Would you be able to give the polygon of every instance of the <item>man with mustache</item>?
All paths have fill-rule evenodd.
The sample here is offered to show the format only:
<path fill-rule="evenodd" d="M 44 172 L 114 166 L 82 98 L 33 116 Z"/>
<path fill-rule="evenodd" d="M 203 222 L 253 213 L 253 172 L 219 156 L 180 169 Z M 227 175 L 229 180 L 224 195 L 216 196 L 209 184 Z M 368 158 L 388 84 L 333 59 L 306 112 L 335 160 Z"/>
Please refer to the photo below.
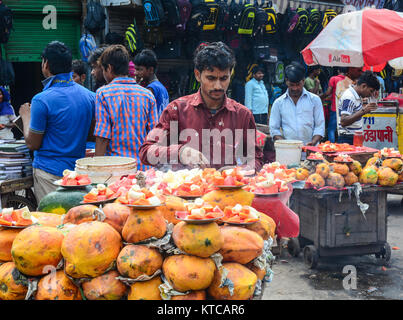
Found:
<path fill-rule="evenodd" d="M 179 98 L 169 104 L 164 110 L 157 125 L 148 135 L 140 150 L 140 157 L 143 164 L 158 166 L 169 164 L 179 168 L 186 166 L 192 166 L 220 168 L 225 166 L 244 165 L 257 170 L 261 169 L 263 154 L 256 144 L 256 126 L 251 110 L 226 96 L 226 92 L 230 83 L 232 71 L 235 65 L 235 60 L 232 50 L 222 42 L 217 42 L 208 44 L 204 43 L 196 49 L 194 60 L 194 73 L 197 80 L 200 84 L 200 88 L 197 93 Z"/>
<path fill-rule="evenodd" d="M 324 137 L 325 131 L 325 121 L 322 103 L 320 97 L 308 91 L 304 87 L 304 83 L 305 69 L 301 64 L 294 62 L 286 67 L 285 74 L 286 83 L 288 90 L 274 102 L 271 110 L 269 126 L 270 126 L 270 133 L 274 141 L 283 139 L 290 140 L 299 140 L 303 141 L 304 145 L 309 145 L 314 146 Z"/>

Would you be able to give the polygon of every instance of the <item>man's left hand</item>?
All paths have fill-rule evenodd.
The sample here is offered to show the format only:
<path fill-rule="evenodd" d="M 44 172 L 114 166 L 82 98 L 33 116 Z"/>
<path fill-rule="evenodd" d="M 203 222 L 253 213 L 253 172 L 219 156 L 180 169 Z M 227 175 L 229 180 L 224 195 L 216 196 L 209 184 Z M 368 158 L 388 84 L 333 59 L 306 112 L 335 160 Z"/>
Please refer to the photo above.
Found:
<path fill-rule="evenodd" d="M 19 113 L 22 116 L 20 117 L 29 116 L 31 112 L 31 104 L 29 103 L 24 103 L 24 104 L 20 106 Z"/>

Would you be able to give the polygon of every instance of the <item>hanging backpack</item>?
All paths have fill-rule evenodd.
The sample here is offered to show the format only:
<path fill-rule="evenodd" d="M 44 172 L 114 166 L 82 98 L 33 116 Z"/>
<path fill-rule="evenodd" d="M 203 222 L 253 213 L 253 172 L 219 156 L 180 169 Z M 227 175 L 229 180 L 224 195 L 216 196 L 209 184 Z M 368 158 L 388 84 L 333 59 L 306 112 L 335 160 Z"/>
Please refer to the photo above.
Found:
<path fill-rule="evenodd" d="M 256 35 L 256 34 L 261 32 L 265 29 L 266 25 L 268 22 L 268 13 L 263 9 L 257 6 L 256 11 L 254 25 L 254 30 L 255 30 L 253 34 Z"/>
<path fill-rule="evenodd" d="M 296 25 L 294 30 L 297 31 L 298 34 L 303 34 L 307 28 L 308 27 L 309 19 L 309 14 L 307 10 L 303 8 L 298 8 L 296 12 L 297 12 L 298 16 L 298 20 L 297 25 Z"/>
<path fill-rule="evenodd" d="M 159 46 L 163 44 L 164 40 L 162 28 L 160 27 L 153 27 L 145 25 L 145 27 L 143 31 L 144 41 L 145 43 L 149 44 L 154 48 Z"/>
<path fill-rule="evenodd" d="M 328 9 L 323 13 L 322 26 L 324 28 L 325 28 L 331 20 L 337 16 L 337 12 L 332 9 Z"/>
<path fill-rule="evenodd" d="M 282 61 L 278 61 L 275 65 L 274 72 L 273 83 L 277 84 L 281 84 L 284 82 L 285 78 L 285 69 L 284 64 Z"/>
<path fill-rule="evenodd" d="M 190 35 L 190 36 L 194 36 L 198 34 L 203 28 L 205 20 L 207 20 L 210 14 L 210 11 L 208 7 L 204 4 L 204 0 L 191 0 L 192 8 L 191 14 L 188 23 L 188 28 L 187 28 Z"/>
<path fill-rule="evenodd" d="M 285 29 L 288 34 L 290 34 L 294 33 L 295 30 L 299 20 L 299 16 L 296 10 L 294 9 L 287 8 L 285 15 L 285 17 L 283 21 L 287 24 Z"/>
<path fill-rule="evenodd" d="M 238 29 L 238 34 L 246 35 L 250 35 L 251 36 L 253 32 L 256 13 L 256 9 L 253 4 L 245 4 L 241 13 L 241 16 Z"/>
<path fill-rule="evenodd" d="M 129 52 L 133 54 L 142 49 L 142 46 L 139 40 L 138 31 L 136 21 L 135 19 L 134 21 L 126 30 L 125 34 L 125 38 Z"/>
<path fill-rule="evenodd" d="M 264 34 L 275 34 L 278 30 L 278 24 L 276 10 L 275 11 L 274 7 L 266 7 L 262 9 L 264 9 L 268 16 L 268 20 L 265 26 L 264 32 L 266 33 Z"/>
<path fill-rule="evenodd" d="M 143 3 L 143 7 L 146 21 L 149 26 L 159 26 L 163 21 L 164 23 L 165 17 L 164 8 L 161 2 L 161 0 L 144 0 Z"/>
<path fill-rule="evenodd" d="M 321 14 L 318 9 L 310 9 L 309 12 L 308 21 L 308 25 L 304 32 L 307 35 L 317 35 L 321 30 L 321 25 L 322 19 Z"/>
<path fill-rule="evenodd" d="M 178 8 L 179 10 L 180 22 L 176 27 L 178 31 L 183 31 L 186 29 L 186 25 L 190 17 L 192 9 L 192 6 L 189 0 L 176 0 L 177 2 Z"/>
<path fill-rule="evenodd" d="M 217 26 L 217 22 L 218 16 L 219 7 L 216 1 L 214 0 L 204 0 L 204 5 L 208 8 L 209 14 L 206 20 L 204 21 L 202 29 L 204 31 L 212 31 L 216 30 Z"/>
<path fill-rule="evenodd" d="M 105 28 L 105 21 L 106 17 L 104 11 L 104 9 L 99 2 L 97 2 L 94 0 L 89 0 L 86 7 L 87 9 L 87 14 L 84 21 L 84 26 L 90 33 L 94 34 Z"/>
<path fill-rule="evenodd" d="M 6 6 L 0 2 L 0 43 L 7 43 L 12 29 L 13 23 L 13 15 L 11 9 L 10 9 Z"/>
<path fill-rule="evenodd" d="M 232 0 L 229 6 L 229 30 L 238 30 L 240 20 L 242 11 L 243 9 L 243 4 L 242 0 L 240 0 L 238 3 L 237 0 Z"/>
<path fill-rule="evenodd" d="M 93 50 L 97 47 L 95 39 L 91 34 L 88 33 L 84 33 L 80 39 L 79 43 L 79 47 L 82 58 L 83 61 L 88 62 L 88 58 Z"/>
<path fill-rule="evenodd" d="M 229 7 L 226 1 L 227 0 L 217 0 L 218 8 L 217 28 L 218 32 L 224 32 L 230 29 L 230 14 Z"/>
<path fill-rule="evenodd" d="M 164 8 L 164 12 L 166 19 L 166 23 L 169 25 L 176 26 L 181 23 L 180 22 L 180 13 L 178 5 L 176 0 L 162 0 L 162 3 Z"/>
<path fill-rule="evenodd" d="M 247 65 L 247 74 L 245 78 L 245 82 L 247 82 L 251 80 L 253 76 L 253 69 L 259 65 L 256 63 L 251 63 Z"/>

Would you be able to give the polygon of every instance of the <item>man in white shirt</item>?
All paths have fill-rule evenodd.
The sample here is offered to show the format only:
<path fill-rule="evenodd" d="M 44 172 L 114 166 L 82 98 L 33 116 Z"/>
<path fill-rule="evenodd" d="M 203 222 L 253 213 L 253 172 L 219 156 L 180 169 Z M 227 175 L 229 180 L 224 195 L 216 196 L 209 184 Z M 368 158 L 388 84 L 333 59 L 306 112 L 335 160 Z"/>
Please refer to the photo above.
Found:
<path fill-rule="evenodd" d="M 286 67 L 285 72 L 286 84 L 288 88 L 285 94 L 276 99 L 272 106 L 269 123 L 270 129 L 270 133 L 274 141 L 281 139 L 294 140 L 299 140 L 303 141 L 304 145 L 310 145 L 314 146 L 324 137 L 325 131 L 325 121 L 322 103 L 320 97 L 306 90 L 304 86 L 305 70 L 303 66 L 294 62 Z"/>
<path fill-rule="evenodd" d="M 339 127 L 339 132 L 338 143 L 346 143 L 353 144 L 353 137 L 355 132 L 363 130 L 363 122 L 362 117 L 366 114 L 378 109 L 376 103 L 363 103 L 363 98 L 374 97 L 377 93 L 380 87 L 379 81 L 374 73 L 370 71 L 365 71 L 359 78 L 356 85 L 352 85 L 343 93 L 338 106 L 338 110 L 340 121 L 338 125 Z"/>

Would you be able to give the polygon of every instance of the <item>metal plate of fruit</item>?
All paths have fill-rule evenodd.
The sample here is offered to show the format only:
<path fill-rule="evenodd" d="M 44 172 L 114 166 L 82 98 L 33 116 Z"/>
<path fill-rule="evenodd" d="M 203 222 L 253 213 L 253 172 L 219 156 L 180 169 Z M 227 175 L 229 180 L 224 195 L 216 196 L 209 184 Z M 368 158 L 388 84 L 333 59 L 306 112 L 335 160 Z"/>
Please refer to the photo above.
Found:
<path fill-rule="evenodd" d="M 241 185 L 235 186 L 231 185 L 233 186 L 227 185 L 217 185 L 214 187 L 216 187 L 223 190 L 227 190 L 240 189 L 248 185 L 246 184 Z"/>
<path fill-rule="evenodd" d="M 242 222 L 238 223 L 234 222 L 229 222 L 224 220 L 220 220 L 223 222 L 230 225 L 239 226 L 245 226 L 254 224 L 255 223 L 259 221 L 247 222 Z"/>
<path fill-rule="evenodd" d="M 125 204 L 123 205 L 136 209 L 144 210 L 153 209 L 164 205 L 162 202 L 161 204 L 155 205 L 139 205 Z"/>
<path fill-rule="evenodd" d="M 175 213 L 175 217 L 177 220 L 184 221 L 187 223 L 194 224 L 198 224 L 198 225 L 211 223 L 216 221 L 225 216 L 223 215 L 218 217 L 206 219 L 189 219 L 182 217 L 178 217 L 177 212 Z"/>
<path fill-rule="evenodd" d="M 82 204 L 99 205 L 110 203 L 111 203 L 118 199 L 118 197 L 113 197 L 115 198 L 112 198 L 100 201 L 88 202 L 81 201 L 80 204 Z"/>
<path fill-rule="evenodd" d="M 277 197 L 281 195 L 286 194 L 289 190 L 285 191 L 276 193 L 257 193 L 253 192 L 254 195 L 262 197 Z"/>
<path fill-rule="evenodd" d="M 0 227 L 5 228 L 12 228 L 21 229 L 29 227 L 34 225 L 34 223 L 30 224 L 32 225 L 21 226 L 13 225 L 9 226 L 11 225 L 6 225 L 0 224 Z"/>
<path fill-rule="evenodd" d="M 69 189 L 79 189 L 86 188 L 86 187 L 91 185 L 91 182 L 90 184 L 80 185 L 64 185 L 62 184 L 62 180 L 60 179 L 61 180 L 57 180 L 53 182 L 54 185 Z"/>

